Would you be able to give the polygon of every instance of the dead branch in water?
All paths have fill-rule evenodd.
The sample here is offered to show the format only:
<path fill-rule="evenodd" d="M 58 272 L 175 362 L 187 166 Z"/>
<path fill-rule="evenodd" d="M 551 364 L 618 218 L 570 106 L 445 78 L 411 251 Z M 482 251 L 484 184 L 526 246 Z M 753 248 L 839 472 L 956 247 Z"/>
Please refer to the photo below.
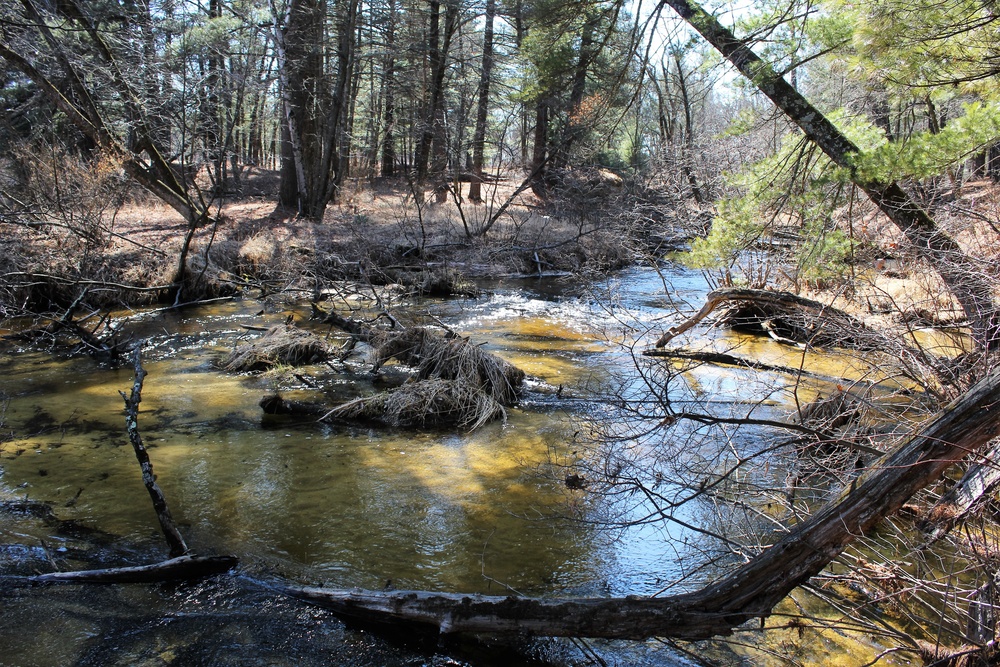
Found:
<path fill-rule="evenodd" d="M 118 391 L 125 402 L 126 414 L 126 428 L 142 472 L 143 481 L 152 500 L 160 525 L 168 544 L 171 558 L 185 555 L 189 550 L 173 520 L 164 496 L 156 481 L 151 462 L 138 429 L 138 414 L 142 388 L 146 372 L 141 365 L 141 348 L 143 343 L 141 340 L 135 347 L 133 356 L 134 372 L 134 380 L 130 395 L 126 396 L 124 392 Z"/>
<path fill-rule="evenodd" d="M 164 495 L 156 482 L 151 462 L 138 429 L 138 414 L 143 384 L 146 373 L 141 364 L 141 354 L 142 340 L 136 346 L 133 353 L 134 375 L 132 390 L 128 396 L 122 391 L 118 391 L 125 402 L 127 431 L 141 469 L 143 481 L 151 498 L 163 533 L 170 549 L 170 558 L 159 563 L 137 566 L 70 572 L 58 572 L 41 575 L 30 578 L 31 582 L 98 583 L 142 583 L 203 577 L 228 571 L 237 565 L 238 559 L 234 556 L 195 556 L 188 553 L 189 549 L 172 518 Z"/>
<path fill-rule="evenodd" d="M 200 556 L 184 555 L 157 563 L 139 566 L 67 572 L 48 573 L 31 577 L 30 581 L 38 583 L 149 583 L 165 581 L 200 578 L 229 571 L 239 563 L 235 556 Z"/>

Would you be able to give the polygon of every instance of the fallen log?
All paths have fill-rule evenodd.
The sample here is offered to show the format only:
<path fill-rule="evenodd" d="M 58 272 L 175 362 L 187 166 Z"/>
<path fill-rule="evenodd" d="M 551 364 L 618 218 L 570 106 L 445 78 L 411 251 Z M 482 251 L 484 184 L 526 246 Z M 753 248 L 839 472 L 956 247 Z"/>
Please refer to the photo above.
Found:
<path fill-rule="evenodd" d="M 326 413 L 329 409 L 324 405 L 317 403 L 294 401 L 288 400 L 276 394 L 271 394 L 261 399 L 258 403 L 265 415 L 271 415 L 306 416 L 318 417 Z"/>
<path fill-rule="evenodd" d="M 501 635 L 522 634 L 629 639 L 638 640 L 658 636 L 695 640 L 729 634 L 748 621 L 769 616 L 773 607 L 797 587 L 819 573 L 851 543 L 901 508 L 916 492 L 940 478 L 947 468 L 993 440 L 1000 432 L 1000 368 L 996 370 L 942 410 L 940 415 L 879 461 L 812 516 L 790 529 L 785 537 L 724 578 L 697 591 L 659 598 L 633 596 L 603 599 L 540 599 L 403 591 L 383 592 L 290 587 L 284 592 L 331 610 L 338 615 L 357 621 L 377 623 L 409 623 L 443 633 L 471 633 Z"/>
<path fill-rule="evenodd" d="M 967 386 L 945 360 L 935 358 L 919 347 L 911 345 L 899 337 L 887 335 L 870 327 L 859 319 L 833 306 L 785 292 L 736 288 L 725 288 L 710 292 L 703 307 L 695 314 L 680 324 L 667 330 L 655 343 L 655 348 L 662 348 L 673 339 L 697 325 L 723 304 L 730 304 L 730 312 L 723 317 L 727 325 L 736 328 L 751 328 L 784 344 L 838 347 L 880 353 L 898 359 L 911 368 L 913 377 L 934 378 L 940 386 L 936 386 L 929 382 L 921 382 L 924 389 L 943 399 L 947 395 L 940 390 L 942 386 L 953 388 L 946 397 L 952 397 Z"/>
<path fill-rule="evenodd" d="M 706 297 L 706 302 L 698 312 L 678 326 L 671 328 L 656 341 L 655 348 L 662 348 L 671 340 L 700 323 L 722 304 L 748 305 L 758 311 L 753 314 L 734 315 L 731 319 L 735 321 L 758 319 L 762 330 L 769 335 L 786 338 L 801 343 L 836 342 L 843 346 L 857 346 L 866 349 L 872 347 L 871 338 L 880 340 L 885 338 L 859 320 L 841 310 L 829 305 L 786 292 L 766 290 L 735 288 L 725 288 L 712 291 Z M 775 319 L 785 320 L 782 327 L 775 326 Z M 778 335 L 778 328 L 785 332 Z"/>
<path fill-rule="evenodd" d="M 226 572 L 234 568 L 238 563 L 238 558 L 231 556 L 200 556 L 185 555 L 157 563 L 147 565 L 77 571 L 48 573 L 28 578 L 32 583 L 98 583 L 103 584 L 126 583 L 149 583 L 187 579 L 196 579 Z"/>

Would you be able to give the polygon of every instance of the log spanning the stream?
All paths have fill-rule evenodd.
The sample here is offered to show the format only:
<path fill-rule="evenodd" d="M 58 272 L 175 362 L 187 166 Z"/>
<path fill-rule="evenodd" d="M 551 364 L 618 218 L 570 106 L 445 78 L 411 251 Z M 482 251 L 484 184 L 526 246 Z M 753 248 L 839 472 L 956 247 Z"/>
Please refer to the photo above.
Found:
<path fill-rule="evenodd" d="M 773 607 L 797 587 L 819 573 L 850 544 L 903 506 L 913 494 L 941 477 L 947 468 L 994 440 L 1000 432 L 1000 369 L 994 371 L 949 405 L 936 418 L 872 467 L 871 471 L 855 481 L 815 514 L 789 530 L 785 537 L 723 579 L 694 592 L 661 598 L 633 597 L 598 599 L 541 599 L 404 591 L 385 592 L 288 587 L 286 593 L 326 608 L 347 619 L 375 624 L 404 623 L 443 633 L 520 634 L 631 639 L 636 640 L 659 636 L 694 640 L 729 634 L 748 621 L 769 616 Z"/>

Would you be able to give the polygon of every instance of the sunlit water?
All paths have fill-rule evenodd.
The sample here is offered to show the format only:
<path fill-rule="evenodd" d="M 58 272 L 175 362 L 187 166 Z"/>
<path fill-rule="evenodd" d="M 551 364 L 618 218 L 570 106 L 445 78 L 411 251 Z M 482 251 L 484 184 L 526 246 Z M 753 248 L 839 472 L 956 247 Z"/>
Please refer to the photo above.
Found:
<path fill-rule="evenodd" d="M 641 350 L 677 321 L 676 308 L 696 309 L 707 289 L 697 275 L 672 269 L 665 276 L 637 270 L 586 293 L 572 283 L 525 282 L 493 285 L 486 297 L 410 304 L 411 313 L 428 308 L 442 322 L 524 369 L 532 378 L 523 405 L 509 411 L 508 419 L 473 432 L 392 430 L 263 419 L 257 401 L 276 388 L 292 399 L 340 401 L 375 390 L 359 356 L 349 372 L 318 365 L 297 370 L 314 388 L 289 374 L 235 375 L 218 371 L 218 363 L 242 340 L 255 335 L 240 326 L 277 324 L 292 312 L 306 327 L 304 307 L 250 299 L 202 308 L 143 315 L 127 328 L 146 341 L 146 377 L 139 423 L 160 484 L 189 545 L 197 552 L 239 555 L 244 578 L 174 586 L 6 588 L 0 632 L 0 665 L 129 664 L 445 664 L 445 659 L 346 629 L 329 615 L 281 598 L 265 589 L 268 580 L 337 587 L 417 589 L 528 595 L 600 595 L 653 594 L 679 575 L 669 541 L 680 537 L 654 525 L 612 535 L 586 523 L 557 519 L 577 514 L 583 496 L 547 472 L 549 463 L 570 460 L 583 417 L 596 411 L 587 391 L 632 368 L 631 345 Z M 7 441 L 0 445 L 0 498 L 48 502 L 57 517 L 106 534 L 112 558 L 131 554 L 132 564 L 162 559 L 163 541 L 124 430 L 121 391 L 131 388 L 132 369 L 107 370 L 84 358 L 55 360 L 44 352 L 11 349 L 0 361 Z M 81 567 L 73 558 L 79 536 L 61 534 L 28 515 L 0 515 L 0 543 L 10 545 L 0 561 L 12 572 L 19 561 L 41 571 Z M 600 643 L 594 648 L 613 664 L 687 665 L 683 657 L 656 644 Z M 735 398 L 746 392 L 747 373 L 714 369 L 691 375 L 710 392 Z M 763 340 L 750 353 L 770 363 L 805 364 L 795 351 Z M 540 648 L 554 665 L 583 660 L 576 648 L 564 643 Z M 707 341 L 722 349 L 737 342 L 731 334 L 717 332 Z M 785 409 L 796 397 L 779 392 L 768 399 L 775 409 Z M 858 375 L 857 362 L 846 360 L 836 373 Z"/>

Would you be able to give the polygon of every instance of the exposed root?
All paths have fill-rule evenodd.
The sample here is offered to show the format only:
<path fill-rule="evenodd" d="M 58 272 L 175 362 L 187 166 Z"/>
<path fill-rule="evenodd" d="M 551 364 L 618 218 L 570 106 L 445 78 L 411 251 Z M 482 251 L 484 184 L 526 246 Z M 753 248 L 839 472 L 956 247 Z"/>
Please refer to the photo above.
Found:
<path fill-rule="evenodd" d="M 258 339 L 239 346 L 233 351 L 222 365 L 223 369 L 230 372 L 249 372 L 265 370 L 281 365 L 297 366 L 324 361 L 330 357 L 333 350 L 323 339 L 312 333 L 298 328 L 291 324 L 282 324 L 270 328 Z"/>

